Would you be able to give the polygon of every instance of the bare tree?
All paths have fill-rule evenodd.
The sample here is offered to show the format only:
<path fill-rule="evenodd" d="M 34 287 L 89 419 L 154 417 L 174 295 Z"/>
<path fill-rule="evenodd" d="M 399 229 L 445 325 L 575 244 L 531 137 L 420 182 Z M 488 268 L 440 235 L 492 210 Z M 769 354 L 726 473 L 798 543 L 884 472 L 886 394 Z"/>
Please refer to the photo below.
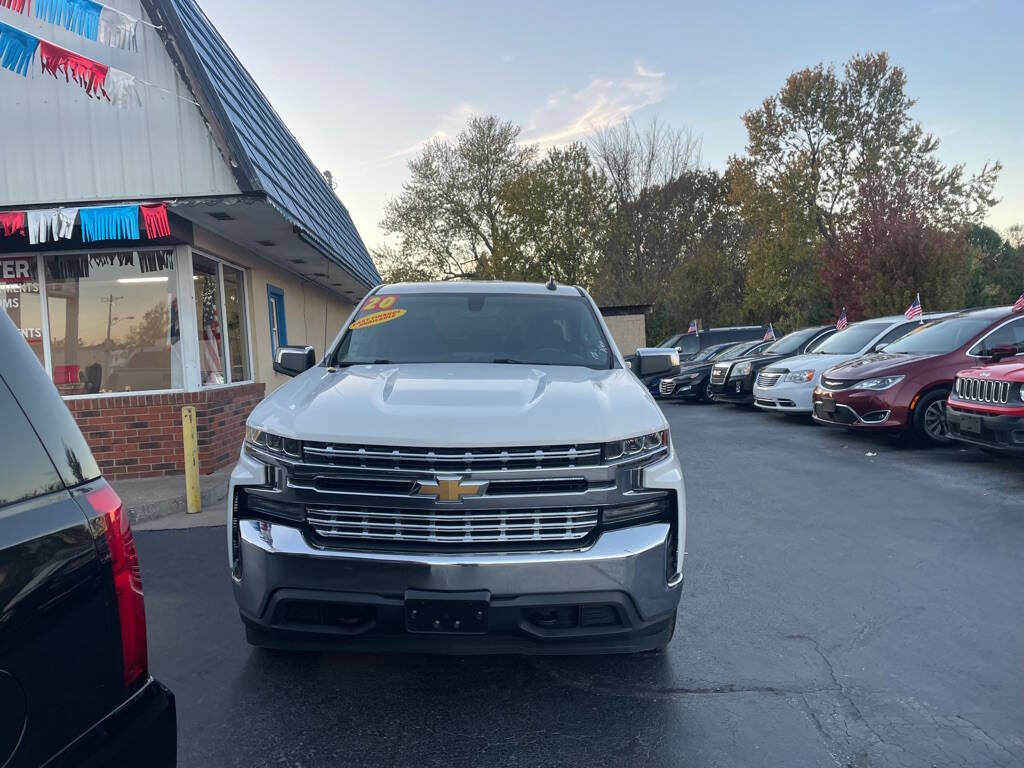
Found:
<path fill-rule="evenodd" d="M 655 303 L 666 295 L 668 277 L 679 265 L 686 252 L 678 223 L 690 220 L 698 205 L 691 192 L 704 185 L 699 171 L 701 139 L 687 128 L 675 129 L 654 118 L 642 128 L 630 119 L 598 130 L 591 140 L 591 150 L 596 165 L 606 178 L 612 195 L 611 220 L 597 290 L 602 301 Z"/>
<path fill-rule="evenodd" d="M 673 129 L 655 117 L 641 128 L 631 118 L 598 130 L 589 141 L 595 164 L 603 171 L 611 183 L 616 199 L 622 203 L 636 201 L 644 191 L 667 184 L 681 175 L 684 171 L 696 169 L 700 166 L 702 139 L 687 128 Z"/>

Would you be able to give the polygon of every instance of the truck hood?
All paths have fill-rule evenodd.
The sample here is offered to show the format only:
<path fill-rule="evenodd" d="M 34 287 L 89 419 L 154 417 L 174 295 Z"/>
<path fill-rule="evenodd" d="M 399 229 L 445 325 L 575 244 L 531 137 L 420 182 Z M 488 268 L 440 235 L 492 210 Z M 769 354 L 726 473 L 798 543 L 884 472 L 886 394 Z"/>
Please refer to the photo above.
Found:
<path fill-rule="evenodd" d="M 866 355 L 849 360 L 830 369 L 828 375 L 837 379 L 846 380 L 859 380 L 888 375 L 904 374 L 921 364 L 932 359 L 938 355 L 887 354 L 883 352 Z"/>
<path fill-rule="evenodd" d="M 255 408 L 247 422 L 279 435 L 303 440 L 422 447 L 452 447 L 550 445 L 608 441 L 664 429 L 668 424 L 652 397 L 631 372 L 625 369 L 595 370 L 581 367 L 484 364 L 392 364 L 354 366 L 333 370 L 318 365 L 276 390 Z"/>

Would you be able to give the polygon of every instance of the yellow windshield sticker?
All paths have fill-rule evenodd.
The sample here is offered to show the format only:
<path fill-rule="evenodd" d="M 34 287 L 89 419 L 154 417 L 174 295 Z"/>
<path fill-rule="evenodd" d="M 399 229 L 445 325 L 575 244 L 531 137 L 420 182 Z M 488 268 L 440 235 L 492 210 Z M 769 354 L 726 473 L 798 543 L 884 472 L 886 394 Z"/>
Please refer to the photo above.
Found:
<path fill-rule="evenodd" d="M 388 295 L 377 295 L 369 297 L 360 309 L 360 313 L 370 312 L 376 310 L 387 310 L 393 308 L 397 301 L 400 295 L 394 294 Z"/>
<path fill-rule="evenodd" d="M 406 314 L 406 309 L 395 309 L 375 312 L 371 314 L 363 316 L 350 324 L 350 329 L 357 330 L 389 322 Z"/>

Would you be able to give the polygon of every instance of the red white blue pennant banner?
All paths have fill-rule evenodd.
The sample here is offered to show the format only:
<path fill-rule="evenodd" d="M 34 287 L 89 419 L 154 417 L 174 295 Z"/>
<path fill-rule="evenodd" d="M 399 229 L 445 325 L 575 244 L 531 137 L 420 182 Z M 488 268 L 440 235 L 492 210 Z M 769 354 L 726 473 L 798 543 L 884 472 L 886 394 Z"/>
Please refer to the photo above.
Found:
<path fill-rule="evenodd" d="M 108 46 L 133 51 L 137 51 L 137 31 L 140 20 L 120 11 L 93 0 L 35 0 L 35 16 L 44 21 L 61 26 L 76 34 Z M 0 0 L 0 7 L 5 7 L 15 12 L 29 14 L 32 4 L 31 0 Z"/>
<path fill-rule="evenodd" d="M 0 22 L 0 67 L 27 77 L 30 65 L 37 52 L 41 70 L 55 76 L 64 75 L 66 81 L 78 83 L 90 97 L 103 98 L 118 107 L 142 106 L 135 75 L 106 65 L 31 35 L 23 31 Z M 17 0 L 0 0 L 4 2 Z"/>
<path fill-rule="evenodd" d="M 72 238 L 76 217 L 81 224 L 81 238 L 84 243 L 107 240 L 142 240 L 140 232 L 144 232 L 147 239 L 155 239 L 171 236 L 166 202 L 149 204 L 132 204 L 111 206 L 65 207 L 20 211 L 0 212 L 0 232 L 5 236 L 27 236 L 31 245 Z M 141 230 L 139 223 L 140 213 L 143 226 Z"/>

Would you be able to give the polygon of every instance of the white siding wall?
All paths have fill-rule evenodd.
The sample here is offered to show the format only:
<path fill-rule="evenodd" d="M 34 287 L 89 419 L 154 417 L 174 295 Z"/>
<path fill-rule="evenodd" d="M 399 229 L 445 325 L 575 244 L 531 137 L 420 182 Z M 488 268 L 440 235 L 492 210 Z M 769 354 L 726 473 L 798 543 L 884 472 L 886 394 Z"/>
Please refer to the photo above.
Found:
<path fill-rule="evenodd" d="M 79 85 L 39 72 L 38 53 L 27 78 L 0 68 L 0 104 L 4 140 L 0 142 L 0 206 L 232 193 L 239 191 L 229 169 L 217 149 L 196 105 L 180 98 L 191 99 L 155 29 L 139 24 L 137 52 L 123 51 L 97 43 L 26 14 L 0 9 L 0 20 L 80 54 L 130 73 L 172 92 L 142 86 L 143 108 L 117 109 L 103 99 L 90 99 Z M 139 0 L 104 0 L 108 4 L 141 19 L 146 18 Z"/>

